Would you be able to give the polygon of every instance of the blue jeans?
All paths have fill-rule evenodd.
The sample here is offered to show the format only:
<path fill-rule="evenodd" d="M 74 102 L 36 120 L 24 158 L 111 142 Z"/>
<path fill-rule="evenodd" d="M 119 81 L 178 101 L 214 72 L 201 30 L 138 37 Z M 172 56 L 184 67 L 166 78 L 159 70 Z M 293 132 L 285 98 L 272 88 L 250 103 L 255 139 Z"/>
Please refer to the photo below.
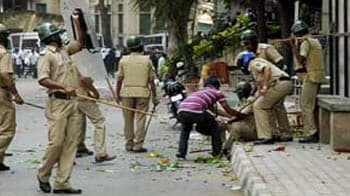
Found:
<path fill-rule="evenodd" d="M 196 131 L 204 135 L 211 136 L 212 142 L 212 155 L 214 156 L 218 155 L 221 151 L 222 147 L 222 143 L 220 135 L 220 131 L 218 127 L 218 123 L 216 121 L 214 116 L 205 111 L 205 112 L 199 114 L 185 111 L 181 111 L 178 115 L 178 119 L 179 121 L 182 125 L 182 130 L 180 136 L 180 140 L 179 144 L 178 153 L 180 156 L 185 157 L 187 153 L 188 145 L 188 140 L 194 123 L 195 125 L 196 123 Z"/>

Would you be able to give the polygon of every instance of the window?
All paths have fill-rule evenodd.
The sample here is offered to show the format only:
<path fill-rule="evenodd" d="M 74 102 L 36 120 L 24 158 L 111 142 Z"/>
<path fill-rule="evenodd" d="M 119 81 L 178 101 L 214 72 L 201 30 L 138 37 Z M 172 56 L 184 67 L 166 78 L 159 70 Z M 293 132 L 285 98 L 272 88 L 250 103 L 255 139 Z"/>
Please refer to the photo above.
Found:
<path fill-rule="evenodd" d="M 118 14 L 118 32 L 119 34 L 123 34 L 123 24 L 124 26 L 123 21 L 123 14 Z"/>
<path fill-rule="evenodd" d="M 35 9 L 37 13 L 47 13 L 47 5 L 42 3 L 37 3 L 36 5 L 36 9 Z"/>
<path fill-rule="evenodd" d="M 123 12 L 123 5 L 124 4 L 120 3 L 118 5 L 118 32 L 119 34 L 123 34 L 124 33 L 123 26 L 124 26 L 123 19 L 124 21 Z"/>
<path fill-rule="evenodd" d="M 123 4 L 118 4 L 118 12 L 123 12 Z"/>
<path fill-rule="evenodd" d="M 141 14 L 140 15 L 140 34 L 146 34 L 144 35 L 150 34 L 151 24 L 151 17 L 150 13 L 143 13 Z"/>
<path fill-rule="evenodd" d="M 151 28 L 151 15 L 150 10 L 151 12 L 151 8 L 148 4 L 147 6 L 141 6 L 140 9 L 140 26 L 139 25 L 140 30 L 140 34 L 144 34 L 145 35 L 150 34 Z"/>
<path fill-rule="evenodd" d="M 124 46 L 124 40 L 122 36 L 119 36 L 118 38 L 118 42 L 119 46 Z"/>
<path fill-rule="evenodd" d="M 150 12 L 151 10 L 151 9 L 150 5 L 145 5 L 147 6 L 141 6 L 140 8 L 140 12 Z"/>
<path fill-rule="evenodd" d="M 95 30 L 98 34 L 100 31 L 100 16 L 96 14 L 95 17 Z"/>

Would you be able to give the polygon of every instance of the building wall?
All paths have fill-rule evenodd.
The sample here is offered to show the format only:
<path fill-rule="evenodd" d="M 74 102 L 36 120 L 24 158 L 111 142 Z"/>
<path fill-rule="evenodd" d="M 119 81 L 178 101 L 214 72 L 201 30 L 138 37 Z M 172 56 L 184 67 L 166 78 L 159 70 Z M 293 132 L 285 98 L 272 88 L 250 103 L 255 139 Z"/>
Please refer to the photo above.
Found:
<path fill-rule="evenodd" d="M 349 97 L 350 88 L 349 81 L 350 71 L 349 67 L 350 63 L 350 39 L 349 35 L 341 35 L 339 36 L 330 36 L 329 39 L 330 40 L 329 45 L 327 64 L 329 68 L 331 79 L 331 90 L 333 94 L 342 95 Z M 350 2 L 347 0 L 323 0 L 323 23 L 327 23 L 331 25 L 323 25 L 323 32 L 340 33 L 349 32 L 350 28 L 350 13 L 347 12 L 350 10 Z"/>
<path fill-rule="evenodd" d="M 108 0 L 107 3 L 111 8 L 109 13 L 111 17 L 111 28 L 112 38 L 114 45 L 120 44 L 120 45 L 124 44 L 122 40 L 125 40 L 125 37 L 132 35 L 140 35 L 140 14 L 139 10 L 134 7 L 131 0 Z M 98 4 L 98 0 L 90 0 L 90 13 L 94 15 L 99 15 L 99 11 L 94 8 Z M 99 21 L 99 29 L 101 29 L 101 21 Z M 120 17 L 122 17 L 122 23 L 121 21 Z M 97 19 L 93 16 L 94 20 Z M 120 9 L 122 5 L 122 11 Z M 151 29 L 151 24 L 150 27 Z"/>
<path fill-rule="evenodd" d="M 32 3 L 31 10 L 36 11 L 35 8 L 36 10 L 36 4 L 46 4 L 47 12 L 47 13 L 52 14 L 56 14 L 60 15 L 60 0 L 32 0 Z"/>

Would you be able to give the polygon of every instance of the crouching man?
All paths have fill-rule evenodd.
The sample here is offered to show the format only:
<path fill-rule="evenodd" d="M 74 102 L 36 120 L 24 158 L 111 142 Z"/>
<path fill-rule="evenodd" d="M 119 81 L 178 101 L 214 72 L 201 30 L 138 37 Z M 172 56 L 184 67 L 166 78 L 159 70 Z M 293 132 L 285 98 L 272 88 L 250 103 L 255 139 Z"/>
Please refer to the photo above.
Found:
<path fill-rule="evenodd" d="M 251 96 L 252 88 L 248 82 L 242 81 L 237 84 L 235 92 L 236 92 L 240 102 L 239 103 L 238 111 L 246 115 L 244 119 L 239 120 L 233 119 L 228 122 L 228 126 L 229 135 L 228 139 L 224 141 L 223 148 L 223 155 L 229 157 L 232 146 L 235 141 L 252 141 L 257 139 L 257 135 L 255 122 L 253 110 L 253 105 L 255 98 Z"/>
<path fill-rule="evenodd" d="M 214 116 L 210 114 L 207 110 L 209 110 L 216 114 L 217 109 L 216 103 L 218 102 L 223 108 L 231 117 L 235 116 L 239 119 L 244 117 L 245 115 L 236 111 L 229 106 L 225 98 L 225 96 L 220 90 L 220 83 L 217 78 L 213 77 L 207 79 L 204 83 L 205 89 L 195 92 L 186 98 L 180 105 L 178 111 L 178 119 L 181 124 L 182 122 L 182 130 L 180 135 L 180 139 L 178 151 L 176 155 L 177 158 L 184 159 L 186 158 L 188 143 L 189 136 L 194 124 L 196 124 L 196 129 L 200 134 L 211 136 L 212 144 L 212 156 L 218 156 L 222 149 L 221 132 L 219 129 L 218 124 Z"/>

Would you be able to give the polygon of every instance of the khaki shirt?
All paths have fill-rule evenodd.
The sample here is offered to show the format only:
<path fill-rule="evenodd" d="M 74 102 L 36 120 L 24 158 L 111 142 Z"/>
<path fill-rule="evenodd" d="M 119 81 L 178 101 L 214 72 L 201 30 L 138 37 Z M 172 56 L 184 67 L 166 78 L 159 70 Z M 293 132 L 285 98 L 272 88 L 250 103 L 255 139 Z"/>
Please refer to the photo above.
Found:
<path fill-rule="evenodd" d="M 257 48 L 256 55 L 257 58 L 262 58 L 266 60 L 270 61 L 270 62 L 275 64 L 279 62 L 283 59 L 283 57 L 272 45 L 263 43 L 259 43 Z"/>
<path fill-rule="evenodd" d="M 306 58 L 306 66 L 307 72 L 305 78 L 306 81 L 310 81 L 315 83 L 319 83 L 323 82 L 325 77 L 325 73 L 323 53 L 322 47 L 320 43 L 317 39 L 312 38 L 310 37 L 312 36 L 308 35 L 304 37 L 304 41 L 302 43 L 300 47 L 300 55 Z"/>
<path fill-rule="evenodd" d="M 270 79 L 268 82 L 268 86 L 269 86 L 275 81 L 282 77 L 289 77 L 289 75 L 285 72 L 283 71 L 275 65 L 264 59 L 260 58 L 254 58 L 249 64 L 249 70 L 252 74 L 254 78 L 258 85 L 263 81 L 264 75 L 264 71 L 263 73 L 264 68 L 270 68 L 271 70 L 271 74 L 272 74 Z"/>
<path fill-rule="evenodd" d="M 11 55 L 4 47 L 0 46 L 0 73 L 6 73 L 13 74 L 14 71 L 13 68 L 12 60 Z M 3 88 L 4 86 L 5 88 L 5 84 L 2 77 L 0 75 L 0 100 L 11 100 L 11 95 L 9 91 Z"/>
<path fill-rule="evenodd" d="M 42 52 L 38 62 L 38 81 L 48 78 L 59 83 L 63 85 L 72 87 L 76 89 L 80 87 L 79 78 L 80 74 L 76 65 L 74 65 L 72 60 L 70 56 L 78 52 L 79 52 L 79 44 L 77 41 L 73 41 L 67 46 L 61 49 L 58 49 L 52 46 L 47 46 L 44 52 Z M 49 89 L 49 94 L 58 91 L 64 91 L 55 89 L 53 90 Z"/>
<path fill-rule="evenodd" d="M 142 55 L 139 53 L 132 53 L 129 55 L 124 57 L 120 60 L 118 73 L 118 77 L 123 78 L 123 86 L 121 90 L 121 97 L 149 97 L 150 95 L 149 82 L 154 80 L 155 76 L 151 60 L 148 56 Z"/>
<path fill-rule="evenodd" d="M 240 101 L 238 107 L 237 106 L 237 111 L 246 115 L 247 115 L 244 119 L 244 121 L 248 123 L 248 125 L 255 129 L 255 123 L 253 109 L 253 103 L 255 99 L 253 96 L 251 96 L 246 99 Z"/>

